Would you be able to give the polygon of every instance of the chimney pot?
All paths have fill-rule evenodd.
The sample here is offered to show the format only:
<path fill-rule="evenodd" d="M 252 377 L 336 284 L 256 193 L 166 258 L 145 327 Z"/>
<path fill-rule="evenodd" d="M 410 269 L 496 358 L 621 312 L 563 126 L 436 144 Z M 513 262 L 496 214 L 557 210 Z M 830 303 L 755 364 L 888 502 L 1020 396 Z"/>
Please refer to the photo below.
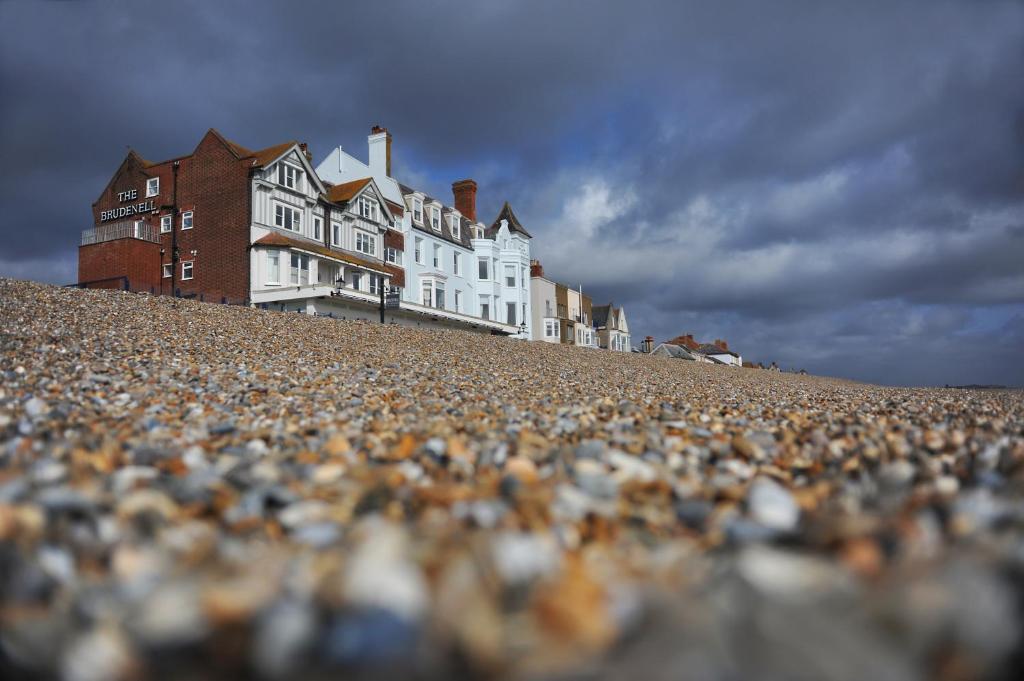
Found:
<path fill-rule="evenodd" d="M 543 268 L 539 260 L 533 259 L 530 263 L 530 277 L 544 277 L 544 273 Z"/>
<path fill-rule="evenodd" d="M 477 222 L 476 203 L 477 183 L 471 179 L 465 179 L 453 183 L 452 188 L 454 199 L 454 206 L 461 214 L 472 222 Z"/>

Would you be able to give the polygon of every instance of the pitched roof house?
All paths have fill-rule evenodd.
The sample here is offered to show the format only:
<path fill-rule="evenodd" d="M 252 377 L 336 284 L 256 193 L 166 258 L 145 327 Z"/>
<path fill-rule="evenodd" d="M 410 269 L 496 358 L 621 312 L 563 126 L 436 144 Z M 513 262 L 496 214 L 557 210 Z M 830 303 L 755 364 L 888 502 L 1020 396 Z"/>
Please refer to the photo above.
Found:
<path fill-rule="evenodd" d="M 632 348 L 630 341 L 629 329 L 623 308 L 614 306 L 614 304 L 610 303 L 606 305 L 593 307 L 594 327 L 597 328 L 600 347 L 617 351 L 631 352 Z"/>

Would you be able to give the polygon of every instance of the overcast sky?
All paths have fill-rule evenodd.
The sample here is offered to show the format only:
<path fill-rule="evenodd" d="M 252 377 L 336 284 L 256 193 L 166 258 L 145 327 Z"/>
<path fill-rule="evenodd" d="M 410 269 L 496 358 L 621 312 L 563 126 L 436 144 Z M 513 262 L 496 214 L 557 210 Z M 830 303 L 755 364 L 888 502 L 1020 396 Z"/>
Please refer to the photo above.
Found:
<path fill-rule="evenodd" d="M 983 383 L 1024 385 L 1024 3 L 991 1 L 711 2 L 462 2 L 0 3 L 0 135 L 1 275 L 63 283 L 76 281 L 77 239 L 92 223 L 90 207 L 131 146 L 153 161 L 189 152 L 210 126 L 250 149 L 294 139 L 308 142 L 317 162 L 337 144 L 365 160 L 368 129 L 379 123 L 393 132 L 395 176 L 451 203 L 450 182 L 467 177 L 477 179 L 479 216 L 489 223 L 507 199 L 534 237 L 532 249 L 548 276 L 625 308 L 635 341 L 692 333 L 702 339 L 725 338 L 748 359 L 875 382 L 912 385 Z"/>

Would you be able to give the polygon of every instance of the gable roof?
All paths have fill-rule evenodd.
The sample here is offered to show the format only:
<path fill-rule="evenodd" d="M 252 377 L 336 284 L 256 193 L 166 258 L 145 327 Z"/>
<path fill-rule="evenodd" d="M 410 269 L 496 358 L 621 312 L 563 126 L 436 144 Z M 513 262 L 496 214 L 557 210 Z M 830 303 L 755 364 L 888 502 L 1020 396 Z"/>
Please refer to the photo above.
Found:
<path fill-rule="evenodd" d="M 695 361 L 696 357 L 686 349 L 681 346 L 668 343 L 660 343 L 651 353 L 666 354 L 670 357 L 684 360 Z"/>
<path fill-rule="evenodd" d="M 508 224 L 510 231 L 518 232 L 528 238 L 532 238 L 528 231 L 523 227 L 514 213 L 508 201 L 505 201 L 503 207 L 494 221 L 484 234 L 489 238 L 494 238 L 498 231 L 502 220 L 506 220 Z"/>
<path fill-rule="evenodd" d="M 610 303 L 606 305 L 598 306 L 592 306 L 592 319 L 595 326 L 600 327 L 606 327 L 607 325 L 609 314 L 612 306 Z"/>
<path fill-rule="evenodd" d="M 372 182 L 372 178 L 368 177 L 331 186 L 324 195 L 331 201 L 339 203 L 346 203 L 356 196 L 368 183 Z"/>

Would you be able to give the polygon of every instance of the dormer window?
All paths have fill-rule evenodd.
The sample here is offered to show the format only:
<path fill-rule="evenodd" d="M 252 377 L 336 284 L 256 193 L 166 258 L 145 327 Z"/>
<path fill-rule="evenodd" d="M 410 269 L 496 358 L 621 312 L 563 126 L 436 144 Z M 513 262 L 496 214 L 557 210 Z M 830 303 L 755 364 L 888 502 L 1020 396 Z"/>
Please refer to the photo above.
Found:
<path fill-rule="evenodd" d="M 377 214 L 378 206 L 377 202 L 364 196 L 359 199 L 359 212 L 360 216 L 368 220 L 375 221 L 377 220 Z"/>
<path fill-rule="evenodd" d="M 293 166 L 281 162 L 278 166 L 278 184 L 282 185 L 290 189 L 297 189 L 303 172 Z"/>
<path fill-rule="evenodd" d="M 418 224 L 422 224 L 423 220 L 423 204 L 421 200 L 415 197 L 412 202 L 413 214 L 413 218 L 414 222 Z"/>
<path fill-rule="evenodd" d="M 473 229 L 474 238 L 479 239 L 483 239 L 483 230 L 480 226 L 475 226 L 471 229 Z"/>
<path fill-rule="evenodd" d="M 436 231 L 440 232 L 441 210 L 437 207 L 431 207 L 431 227 Z"/>
<path fill-rule="evenodd" d="M 453 238 L 460 239 L 460 226 L 461 220 L 454 212 L 451 216 L 451 229 Z"/>
<path fill-rule="evenodd" d="M 152 197 L 158 195 L 159 191 L 159 178 L 157 177 L 147 179 L 146 188 L 146 197 Z"/>

